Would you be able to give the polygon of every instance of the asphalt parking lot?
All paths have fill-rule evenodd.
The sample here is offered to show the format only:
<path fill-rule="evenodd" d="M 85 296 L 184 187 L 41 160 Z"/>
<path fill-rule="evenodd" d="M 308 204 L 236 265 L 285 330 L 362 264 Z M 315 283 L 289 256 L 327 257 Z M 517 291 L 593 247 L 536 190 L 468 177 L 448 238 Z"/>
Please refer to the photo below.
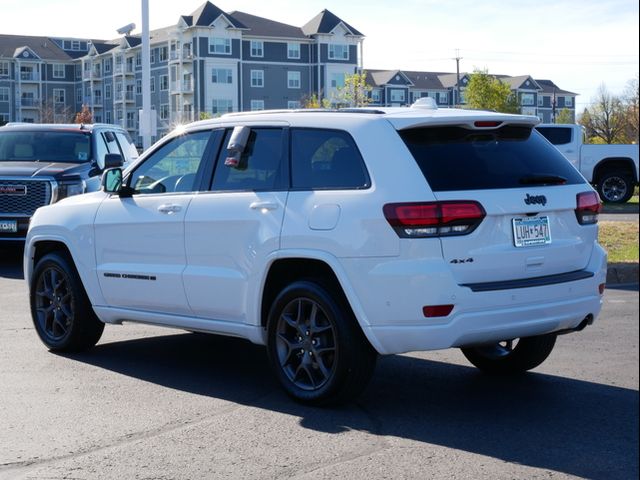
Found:
<path fill-rule="evenodd" d="M 580 333 L 560 337 L 550 359 L 529 375 L 508 379 L 486 377 L 470 366 L 458 350 L 381 357 L 371 384 L 356 404 L 337 409 L 313 409 L 294 404 L 282 393 L 268 369 L 264 348 L 239 340 L 136 325 L 108 328 L 95 350 L 82 354 L 58 355 L 47 352 L 31 327 L 19 253 L 0 249 L 0 479 L 56 479 L 341 478 L 358 479 L 441 478 L 474 479 L 553 478 L 638 479 L 638 286 L 619 287 L 606 291 L 604 309 L 597 323 Z"/>

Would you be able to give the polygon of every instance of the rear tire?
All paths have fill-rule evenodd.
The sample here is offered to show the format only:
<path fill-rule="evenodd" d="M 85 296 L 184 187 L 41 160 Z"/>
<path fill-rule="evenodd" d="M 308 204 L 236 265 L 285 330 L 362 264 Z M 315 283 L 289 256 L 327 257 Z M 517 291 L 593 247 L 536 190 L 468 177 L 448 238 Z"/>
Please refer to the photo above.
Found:
<path fill-rule="evenodd" d="M 606 172 L 603 176 L 599 178 L 597 189 L 600 196 L 603 202 L 614 203 L 625 203 L 632 197 L 634 190 L 635 182 L 626 172 L 618 171 L 614 171 L 610 172 Z"/>
<path fill-rule="evenodd" d="M 556 339 L 556 334 L 548 334 L 539 336 L 518 339 L 501 342 L 491 345 L 479 347 L 461 348 L 462 352 L 472 364 L 484 372 L 494 374 L 513 374 L 522 373 L 538 366 L 547 359 L 554 347 Z"/>
<path fill-rule="evenodd" d="M 104 323 L 99 320 L 94 313 L 79 276 L 73 264 L 63 255 L 57 252 L 45 255 L 38 262 L 35 268 L 30 287 L 30 302 L 32 318 L 36 330 L 41 340 L 50 350 L 63 352 L 80 351 L 93 347 L 99 340 L 104 329 Z"/>
<path fill-rule="evenodd" d="M 295 281 L 282 290 L 273 303 L 268 316 L 268 353 L 270 362 L 275 374 L 286 393 L 299 402 L 315 406 L 345 403 L 356 397 L 367 385 L 375 367 L 376 353 L 363 334 L 348 305 L 341 294 L 314 281 Z"/>

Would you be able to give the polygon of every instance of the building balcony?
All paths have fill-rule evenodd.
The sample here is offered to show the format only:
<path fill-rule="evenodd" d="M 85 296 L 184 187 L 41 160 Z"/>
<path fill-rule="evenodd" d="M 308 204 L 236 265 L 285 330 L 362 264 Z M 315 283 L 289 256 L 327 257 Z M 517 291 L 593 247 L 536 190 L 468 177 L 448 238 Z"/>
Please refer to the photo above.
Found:
<path fill-rule="evenodd" d="M 180 62 L 193 62 L 193 55 L 190 49 L 183 49 L 182 51 L 178 51 L 174 50 L 169 53 L 169 63 Z"/>
<path fill-rule="evenodd" d="M 194 89 L 193 82 L 191 79 L 186 81 L 178 82 L 171 82 L 170 89 L 171 94 L 181 94 L 179 93 L 188 94 L 192 94 Z"/>
<path fill-rule="evenodd" d="M 20 72 L 20 80 L 23 82 L 37 82 L 40 80 L 39 75 L 35 72 Z"/>
<path fill-rule="evenodd" d="M 114 97 L 115 102 L 122 102 L 131 103 L 135 102 L 135 96 L 134 92 L 130 91 L 126 91 L 128 92 L 116 92 L 115 96 Z"/>
<path fill-rule="evenodd" d="M 114 67 L 113 71 L 115 75 L 134 75 L 135 73 L 135 69 L 133 65 L 124 65 L 120 64 L 120 65 L 116 64 Z"/>
<path fill-rule="evenodd" d="M 101 70 L 86 70 L 88 71 L 83 71 L 82 79 L 85 80 L 102 80 Z"/>
<path fill-rule="evenodd" d="M 28 98 L 21 98 L 20 101 L 20 107 L 25 108 L 39 108 L 41 104 L 40 99 L 36 98 L 26 97 Z"/>

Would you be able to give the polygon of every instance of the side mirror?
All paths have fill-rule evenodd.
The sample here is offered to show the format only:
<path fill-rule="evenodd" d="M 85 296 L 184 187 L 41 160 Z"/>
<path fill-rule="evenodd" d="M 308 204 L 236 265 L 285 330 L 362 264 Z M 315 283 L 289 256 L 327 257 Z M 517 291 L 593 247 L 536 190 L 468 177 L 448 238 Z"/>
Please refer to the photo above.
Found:
<path fill-rule="evenodd" d="M 123 166 L 123 157 L 119 154 L 109 153 L 104 156 L 104 169 L 118 168 Z"/>
<path fill-rule="evenodd" d="M 123 177 L 122 168 L 112 168 L 106 170 L 103 174 L 101 183 L 103 191 L 110 193 L 119 193 L 122 187 Z"/>

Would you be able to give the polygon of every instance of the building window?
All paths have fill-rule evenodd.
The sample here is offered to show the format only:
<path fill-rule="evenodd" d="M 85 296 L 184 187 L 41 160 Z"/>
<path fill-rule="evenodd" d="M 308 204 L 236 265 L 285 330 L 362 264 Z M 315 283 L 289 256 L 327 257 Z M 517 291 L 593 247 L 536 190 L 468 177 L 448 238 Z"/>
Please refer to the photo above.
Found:
<path fill-rule="evenodd" d="M 299 71 L 288 71 L 287 74 L 288 88 L 292 88 L 299 89 L 301 86 L 301 75 Z"/>
<path fill-rule="evenodd" d="M 264 100 L 251 100 L 251 111 L 265 110 L 264 109 Z"/>
<path fill-rule="evenodd" d="M 381 99 L 381 91 L 379 90 L 372 90 L 371 95 L 372 101 L 375 103 L 380 103 Z"/>
<path fill-rule="evenodd" d="M 169 119 L 169 105 L 167 104 L 161 104 L 160 107 L 159 112 L 159 116 L 160 120 L 165 120 Z"/>
<path fill-rule="evenodd" d="M 137 79 L 136 82 L 136 93 L 137 95 L 141 95 L 142 93 L 142 81 L 141 79 Z"/>
<path fill-rule="evenodd" d="M 344 81 L 345 75 L 342 73 L 332 73 L 331 76 L 330 82 L 330 86 L 334 88 L 340 88 L 344 87 Z"/>
<path fill-rule="evenodd" d="M 9 100 L 9 88 L 5 87 L 0 87 L 0 102 L 8 102 Z"/>
<path fill-rule="evenodd" d="M 329 59 L 344 60 L 349 60 L 349 46 L 341 44 L 330 44 L 329 46 L 328 55 Z"/>
<path fill-rule="evenodd" d="M 63 89 L 53 89 L 53 93 L 54 103 L 57 104 L 65 104 L 65 90 Z"/>
<path fill-rule="evenodd" d="M 569 96 L 566 96 L 565 99 L 565 106 L 568 107 L 572 107 L 573 105 L 573 97 Z"/>
<path fill-rule="evenodd" d="M 438 103 L 443 104 L 449 103 L 448 102 L 448 93 L 446 92 L 438 92 L 438 97 L 437 95 Z"/>
<path fill-rule="evenodd" d="M 405 100 L 405 90 L 393 89 L 391 90 L 390 91 L 390 101 L 393 102 L 404 102 Z"/>
<path fill-rule="evenodd" d="M 155 77 L 151 77 L 150 80 L 150 91 L 151 93 L 155 93 L 156 89 L 155 87 L 156 85 L 156 79 Z"/>
<path fill-rule="evenodd" d="M 545 98 L 541 95 L 538 95 L 537 98 L 537 105 L 538 107 L 542 107 L 543 105 L 543 98 Z"/>
<path fill-rule="evenodd" d="M 232 100 L 228 99 L 214 99 L 212 103 L 212 112 L 215 114 L 233 112 L 233 104 Z"/>
<path fill-rule="evenodd" d="M 263 87 L 264 85 L 264 71 L 262 70 L 251 70 L 250 74 L 251 76 L 251 86 L 254 87 Z"/>
<path fill-rule="evenodd" d="M 287 58 L 292 59 L 300 59 L 301 56 L 300 51 L 300 43 L 287 43 Z"/>
<path fill-rule="evenodd" d="M 422 97 L 422 93 L 420 92 L 412 92 L 413 100 L 414 102 L 421 98 Z"/>
<path fill-rule="evenodd" d="M 534 105 L 534 94 L 530 93 L 522 93 L 521 96 L 521 104 L 524 105 L 529 106 Z"/>
<path fill-rule="evenodd" d="M 150 64 L 156 63 L 155 62 L 156 54 L 156 50 L 158 49 L 153 48 L 155 49 L 150 49 Z"/>
<path fill-rule="evenodd" d="M 109 124 L 112 122 L 112 116 L 111 111 L 107 111 L 106 113 L 105 111 L 105 122 Z"/>
<path fill-rule="evenodd" d="M 161 47 L 158 49 L 159 53 L 159 62 L 166 62 L 168 59 L 168 47 L 164 46 L 166 47 Z"/>
<path fill-rule="evenodd" d="M 80 41 L 76 40 L 72 40 L 71 45 L 71 50 L 76 51 L 81 50 Z"/>
<path fill-rule="evenodd" d="M 110 85 L 105 85 L 105 99 L 109 100 L 112 96 L 112 86 Z"/>
<path fill-rule="evenodd" d="M 233 82 L 232 73 L 232 69 L 214 68 L 212 70 L 212 82 L 215 83 L 230 84 Z"/>
<path fill-rule="evenodd" d="M 250 45 L 250 56 L 253 57 L 263 57 L 264 53 L 264 46 L 262 41 L 251 40 Z"/>
<path fill-rule="evenodd" d="M 0 77 L 8 77 L 9 75 L 9 62 L 5 62 L 7 61 L 3 62 L 0 62 Z"/>
<path fill-rule="evenodd" d="M 62 64 L 53 64 L 53 78 L 64 78 L 65 76 L 65 66 Z"/>
<path fill-rule="evenodd" d="M 288 101 L 287 104 L 287 108 L 290 109 L 299 109 L 301 105 L 299 101 Z"/>
<path fill-rule="evenodd" d="M 142 59 L 141 52 L 137 52 L 136 55 L 135 60 L 135 64 L 137 68 L 141 67 L 142 63 Z"/>
<path fill-rule="evenodd" d="M 106 59 L 104 63 L 104 69 L 105 73 L 110 73 L 111 71 L 111 59 Z"/>
<path fill-rule="evenodd" d="M 81 104 L 83 103 L 83 99 L 82 88 L 78 88 L 76 91 L 76 103 Z"/>
<path fill-rule="evenodd" d="M 226 38 L 213 37 L 209 39 L 209 53 L 221 54 L 230 55 L 231 53 L 231 39 Z"/>
<path fill-rule="evenodd" d="M 169 86 L 169 84 L 168 75 L 161 75 L 159 78 L 159 86 L 161 91 L 163 91 L 168 90 Z"/>

